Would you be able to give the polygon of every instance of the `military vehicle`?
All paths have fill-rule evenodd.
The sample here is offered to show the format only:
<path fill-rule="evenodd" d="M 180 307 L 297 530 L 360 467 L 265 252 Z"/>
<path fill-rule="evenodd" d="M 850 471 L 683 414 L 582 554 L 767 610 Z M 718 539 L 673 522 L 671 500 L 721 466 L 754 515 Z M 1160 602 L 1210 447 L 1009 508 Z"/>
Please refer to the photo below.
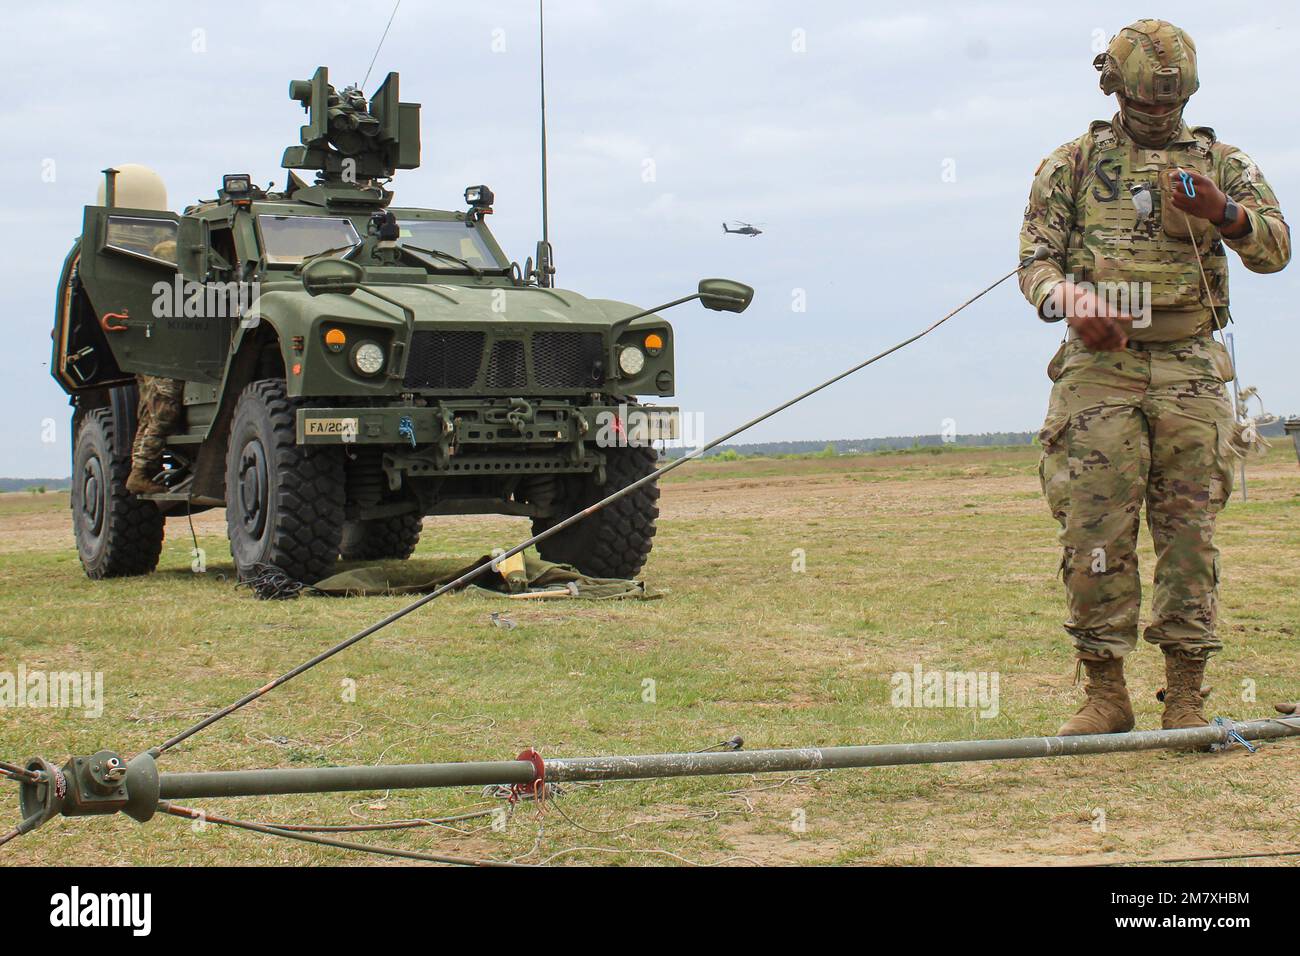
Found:
<path fill-rule="evenodd" d="M 416 546 L 424 517 L 488 513 L 527 516 L 537 533 L 656 469 L 655 439 L 676 436 L 678 409 L 637 400 L 674 394 L 673 328 L 653 311 L 555 288 L 550 242 L 542 241 L 524 269 L 507 258 L 485 223 L 495 198 L 485 185 L 466 188 L 463 211 L 400 207 L 387 187 L 396 171 L 415 169 L 420 157 L 420 104 L 399 101 L 398 75 L 391 72 L 369 100 L 357 88 L 334 89 L 324 67 L 289 88 L 309 118 L 280 164 L 289 171 L 284 189 L 260 188 L 247 174 L 226 174 L 215 198 L 170 213 L 160 179 L 142 168 L 106 169 L 100 201 L 85 208 L 82 232 L 65 260 L 58 286 L 51 369 L 74 408 L 71 508 L 80 561 L 90 578 L 148 573 L 159 561 L 166 516 L 225 506 L 231 552 L 241 577 L 272 564 L 299 581 L 318 581 L 340 559 L 406 559 Z M 650 482 L 610 507 L 557 533 L 539 545 L 543 556 L 597 576 L 628 577 L 640 571 L 656 531 L 658 488 Z M 167 440 L 160 494 L 134 496 L 125 490 L 137 417 L 137 374 L 184 380 L 183 414 Z M 753 290 L 728 280 L 705 279 L 694 293 L 660 308 L 695 299 L 715 311 L 742 311 Z M 310 185 L 295 170 L 315 171 Z"/>

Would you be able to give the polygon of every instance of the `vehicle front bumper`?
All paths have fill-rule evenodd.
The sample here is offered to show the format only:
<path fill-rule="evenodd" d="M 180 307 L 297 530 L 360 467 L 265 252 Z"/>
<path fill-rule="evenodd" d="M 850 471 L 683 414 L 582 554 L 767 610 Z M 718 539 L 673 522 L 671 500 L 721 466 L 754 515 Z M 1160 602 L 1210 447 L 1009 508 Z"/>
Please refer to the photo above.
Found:
<path fill-rule="evenodd" d="M 680 432 L 680 412 L 676 407 L 608 404 L 577 405 L 554 399 L 476 399 L 361 407 L 309 407 L 297 409 L 297 441 L 301 444 L 384 445 L 393 465 L 413 475 L 591 470 L 603 460 L 598 453 L 602 449 L 678 439 Z"/>

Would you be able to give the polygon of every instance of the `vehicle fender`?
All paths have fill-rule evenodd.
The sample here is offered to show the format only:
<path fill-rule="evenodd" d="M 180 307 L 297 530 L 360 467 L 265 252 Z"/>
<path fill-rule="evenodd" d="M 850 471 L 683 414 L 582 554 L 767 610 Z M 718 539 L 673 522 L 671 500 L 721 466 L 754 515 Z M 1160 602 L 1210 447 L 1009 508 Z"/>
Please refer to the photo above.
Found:
<path fill-rule="evenodd" d="M 286 351 L 286 336 L 282 335 L 281 323 L 273 317 L 273 310 L 263 311 L 259 299 L 252 311 L 243 317 L 232 339 L 230 359 L 227 363 L 219 393 L 218 407 L 194 463 L 194 495 L 223 500 L 224 491 L 226 448 L 230 426 L 239 397 L 248 384 L 259 379 L 283 376 L 289 360 Z"/>

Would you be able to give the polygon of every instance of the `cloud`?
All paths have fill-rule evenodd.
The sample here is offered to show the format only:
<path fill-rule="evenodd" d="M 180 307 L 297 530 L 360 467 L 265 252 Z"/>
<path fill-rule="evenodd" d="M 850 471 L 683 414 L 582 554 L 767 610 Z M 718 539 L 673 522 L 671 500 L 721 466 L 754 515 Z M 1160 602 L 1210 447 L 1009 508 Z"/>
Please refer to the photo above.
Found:
<path fill-rule="evenodd" d="M 1133 18 L 1129 4 L 1049 5 L 942 2 L 876 14 L 862 4 L 663 0 L 633 5 L 554 0 L 547 7 L 551 220 L 561 283 L 582 292 L 650 305 L 682 295 L 703 275 L 734 275 L 760 290 L 750 313 L 727 320 L 684 306 L 677 313 L 680 400 L 715 422 L 743 420 L 758 401 L 796 390 L 936 318 L 1009 267 L 1030 177 L 1041 156 L 1114 110 L 1097 89 L 1091 45 Z M 0 257 L 13 279 L 2 294 L 9 329 L 0 404 L 23 412 L 0 419 L 0 448 L 11 474 L 67 473 L 67 436 L 42 444 L 40 420 L 67 421 L 66 398 L 48 377 L 49 329 L 57 272 L 106 164 L 136 160 L 160 170 L 176 207 L 213 194 L 223 172 L 248 171 L 260 182 L 284 179 L 278 160 L 304 120 L 285 88 L 324 62 L 337 82 L 360 80 L 392 8 L 390 2 L 133 4 L 128 18 L 97 2 L 17 5 L 6 13 L 10 36 L 47 39 L 7 47 L 11 91 L 0 103 L 0 121 L 11 134 L 0 154 Z M 486 0 L 473 5 L 403 4 L 370 80 L 400 69 L 403 96 L 423 103 L 423 166 L 395 179 L 400 203 L 458 209 L 464 185 L 486 181 L 499 197 L 491 225 L 506 250 L 521 260 L 532 252 L 540 227 L 535 7 Z M 1038 322 L 1009 283 L 937 335 L 824 396 L 813 415 L 780 416 L 764 427 L 765 436 L 902 434 L 934 430 L 942 417 L 960 417 L 963 431 L 1032 428 L 1041 417 L 1047 388 L 1041 371 L 1061 332 Z M 1300 196 L 1300 149 L 1279 95 L 1300 82 L 1300 13 L 1282 6 L 1240 8 L 1226 24 L 1216 7 L 1179 9 L 1200 50 L 1202 85 L 1187 113 L 1250 152 L 1286 203 Z M 1284 306 L 1298 294 L 1296 270 L 1258 277 L 1234 265 L 1232 282 L 1240 364 L 1273 408 L 1300 411 L 1300 381 L 1290 372 L 1300 333 Z M 721 235 L 720 221 L 737 219 L 767 223 L 757 240 Z M 792 312 L 795 288 L 806 293 L 808 312 Z M 41 164 L 53 159 L 58 178 L 45 183 Z M 194 31 L 202 30 L 207 52 L 194 52 Z"/>

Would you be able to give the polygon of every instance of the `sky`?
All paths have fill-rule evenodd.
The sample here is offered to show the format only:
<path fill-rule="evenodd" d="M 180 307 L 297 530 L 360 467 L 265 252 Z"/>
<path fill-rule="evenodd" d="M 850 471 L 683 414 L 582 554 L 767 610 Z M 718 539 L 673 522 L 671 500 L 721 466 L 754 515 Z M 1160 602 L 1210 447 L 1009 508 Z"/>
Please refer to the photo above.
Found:
<path fill-rule="evenodd" d="M 1292 94 L 1300 85 L 1300 9 L 1290 3 L 1253 3 L 1222 16 L 1222 4 L 820 3 L 548 0 L 546 14 L 550 224 L 560 287 L 649 307 L 690 293 L 701 276 L 728 276 L 755 286 L 755 302 L 745 314 L 712 313 L 688 303 L 666 314 L 676 328 L 678 403 L 710 437 L 916 332 L 1015 266 L 1018 233 L 1032 175 L 1043 155 L 1115 112 L 1090 63 L 1114 31 L 1142 15 L 1173 19 L 1198 43 L 1201 86 L 1184 115 L 1250 153 L 1287 207 L 1300 192 L 1300 144 Z M 0 476 L 57 477 L 69 474 L 68 400 L 49 375 L 49 336 L 59 269 L 107 165 L 135 162 L 159 171 L 174 209 L 214 194 L 224 172 L 250 172 L 261 183 L 284 182 L 278 160 L 305 120 L 287 85 L 326 64 L 335 85 L 362 81 L 393 8 L 391 0 L 297 2 L 61 2 L 10 6 L 3 67 L 10 93 L 0 101 L 0 257 L 8 278 L 1 293 L 9 338 L 0 361 Z M 450 3 L 403 0 L 365 88 L 372 93 L 389 70 L 400 72 L 402 99 L 422 103 L 422 167 L 399 173 L 393 183 L 400 205 L 460 209 L 464 186 L 486 182 L 498 197 L 490 225 L 509 256 L 523 262 L 540 236 L 537 5 L 509 0 Z M 1061 326 L 1041 323 L 1010 280 L 931 336 L 746 433 L 745 441 L 820 440 L 937 433 L 951 420 L 958 434 L 1038 429 L 1050 389 L 1044 369 L 1061 338 Z M 1247 272 L 1233 256 L 1231 287 L 1239 370 L 1274 413 L 1300 413 L 1299 267 L 1264 277 Z M 721 234 L 724 219 L 762 223 L 757 239 Z"/>

